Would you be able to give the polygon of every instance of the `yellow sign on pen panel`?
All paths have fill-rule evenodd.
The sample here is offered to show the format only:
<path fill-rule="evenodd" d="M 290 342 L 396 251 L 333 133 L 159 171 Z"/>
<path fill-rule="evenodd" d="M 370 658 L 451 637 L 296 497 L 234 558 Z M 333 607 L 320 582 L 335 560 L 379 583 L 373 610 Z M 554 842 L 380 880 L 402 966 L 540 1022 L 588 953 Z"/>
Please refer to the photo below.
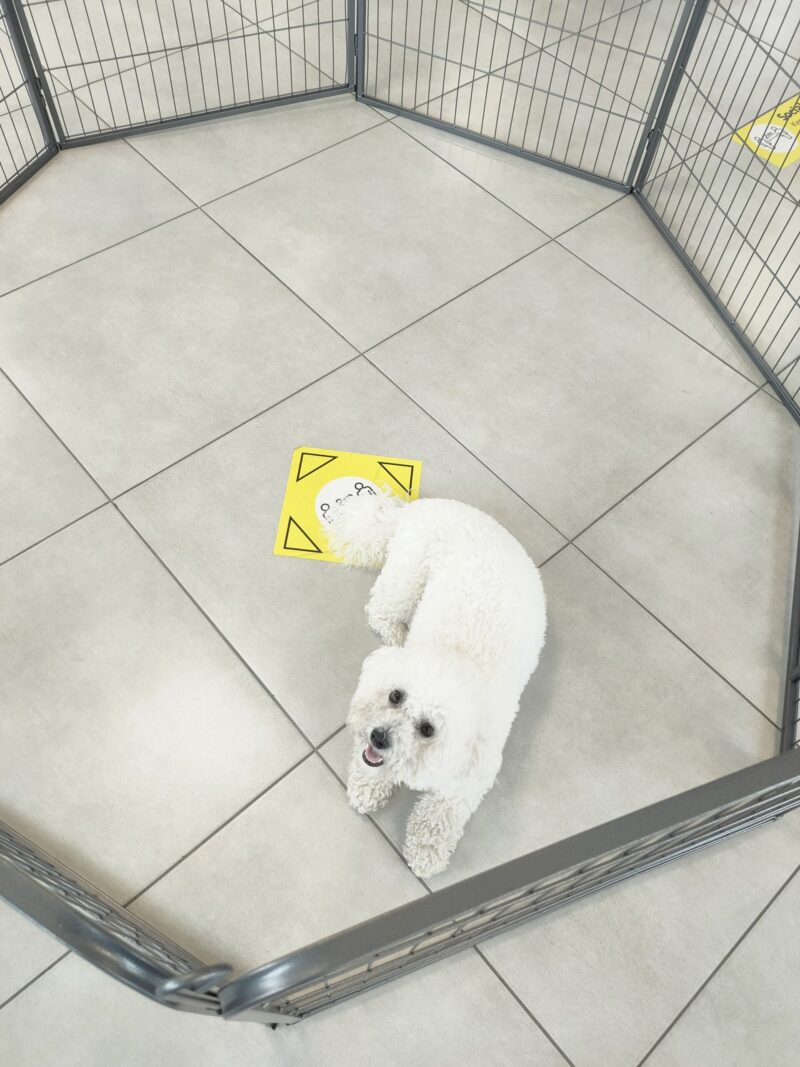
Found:
<path fill-rule="evenodd" d="M 778 168 L 784 168 L 800 160 L 800 94 L 784 101 L 776 107 L 743 126 L 733 134 L 733 139 L 741 142 L 757 155 Z"/>
<path fill-rule="evenodd" d="M 275 542 L 274 554 L 338 563 L 342 560 L 329 549 L 325 530 L 326 518 L 337 503 L 351 495 L 372 495 L 383 490 L 406 499 L 416 499 L 419 494 L 422 464 L 418 460 L 348 452 L 305 446 L 294 450 Z"/>

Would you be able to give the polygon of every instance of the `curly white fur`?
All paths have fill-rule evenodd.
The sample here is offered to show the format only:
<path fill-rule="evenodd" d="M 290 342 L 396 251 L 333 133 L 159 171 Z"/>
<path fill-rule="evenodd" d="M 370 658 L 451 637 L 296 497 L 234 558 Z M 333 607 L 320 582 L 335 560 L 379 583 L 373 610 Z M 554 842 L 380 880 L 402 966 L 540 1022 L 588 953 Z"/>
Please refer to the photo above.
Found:
<path fill-rule="evenodd" d="M 383 568 L 372 589 L 366 611 L 369 624 L 385 645 L 365 659 L 347 719 L 356 739 L 347 792 L 353 808 L 365 814 L 386 804 L 396 786 L 401 784 L 422 792 L 406 825 L 405 857 L 415 874 L 428 877 L 445 869 L 470 817 L 495 780 L 522 691 L 538 663 L 546 628 L 545 599 L 539 572 L 520 544 L 496 521 L 473 507 L 453 501 L 432 499 L 406 503 L 389 496 L 349 498 L 332 518 L 329 539 L 351 565 Z"/>

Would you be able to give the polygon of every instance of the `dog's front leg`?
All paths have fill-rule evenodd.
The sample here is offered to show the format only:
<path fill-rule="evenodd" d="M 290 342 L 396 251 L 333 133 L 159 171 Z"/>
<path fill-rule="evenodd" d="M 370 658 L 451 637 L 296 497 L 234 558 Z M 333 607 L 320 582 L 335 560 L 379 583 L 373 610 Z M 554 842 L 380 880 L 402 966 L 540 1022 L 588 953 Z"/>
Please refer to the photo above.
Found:
<path fill-rule="evenodd" d="M 433 792 L 423 794 L 417 801 L 407 822 L 404 855 L 412 871 L 420 877 L 428 877 L 439 873 L 445 869 L 464 831 L 467 822 L 477 805 L 471 804 L 467 798 L 461 795 L 451 796 Z"/>
<path fill-rule="evenodd" d="M 358 812 L 364 814 L 377 810 L 388 801 L 396 785 L 385 775 L 385 769 L 368 767 L 363 763 L 360 746 L 353 754 L 348 772 L 347 793 L 350 804 Z"/>
<path fill-rule="evenodd" d="M 385 645 L 404 645 L 409 627 L 425 585 L 424 546 L 399 535 L 391 544 L 385 564 L 372 589 L 366 609 L 368 623 Z"/>

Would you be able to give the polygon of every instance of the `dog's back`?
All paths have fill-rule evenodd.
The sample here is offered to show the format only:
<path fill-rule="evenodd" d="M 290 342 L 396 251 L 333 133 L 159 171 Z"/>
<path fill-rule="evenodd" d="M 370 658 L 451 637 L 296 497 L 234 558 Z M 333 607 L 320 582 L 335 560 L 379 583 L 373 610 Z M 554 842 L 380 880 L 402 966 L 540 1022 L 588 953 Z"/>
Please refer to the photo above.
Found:
<path fill-rule="evenodd" d="M 451 500 L 419 500 L 402 511 L 388 554 L 400 549 L 405 538 L 426 544 L 426 583 L 409 629 L 407 644 L 434 642 L 463 653 L 520 693 L 536 666 L 544 640 L 546 624 L 546 601 L 538 569 L 517 540 L 492 517 L 469 505 Z"/>
<path fill-rule="evenodd" d="M 414 588 L 415 609 L 409 620 L 406 645 L 438 646 L 461 652 L 503 681 L 519 695 L 537 664 L 544 639 L 546 623 L 545 597 L 538 569 L 517 540 L 493 518 L 468 504 L 444 499 L 424 499 L 409 503 L 387 495 L 352 498 L 333 516 L 329 532 L 330 543 L 352 566 L 393 568 L 399 580 Z"/>

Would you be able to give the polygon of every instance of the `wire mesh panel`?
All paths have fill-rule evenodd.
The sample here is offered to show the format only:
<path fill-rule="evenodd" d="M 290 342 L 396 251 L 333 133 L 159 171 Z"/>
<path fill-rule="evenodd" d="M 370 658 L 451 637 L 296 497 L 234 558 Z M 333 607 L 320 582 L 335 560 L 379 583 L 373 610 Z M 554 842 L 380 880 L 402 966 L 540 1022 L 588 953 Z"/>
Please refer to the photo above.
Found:
<path fill-rule="evenodd" d="M 63 142 L 93 139 L 112 132 L 160 125 L 177 120 L 334 90 L 350 83 L 348 0 L 315 0 L 306 3 L 289 0 L 23 0 L 23 10 Z"/>
<path fill-rule="evenodd" d="M 363 0 L 362 86 L 365 97 L 432 121 L 620 183 L 626 182 L 648 124 L 648 117 L 688 7 L 684 0 L 404 0 Z"/>
<path fill-rule="evenodd" d="M 758 358 L 796 417 L 800 418 L 800 210 L 800 6 L 796 0 L 766 0 L 760 3 L 731 0 L 698 5 L 701 18 L 685 69 L 680 74 L 668 112 L 658 124 L 659 134 L 642 188 L 643 200 L 708 293 L 719 304 L 752 355 Z"/>
<path fill-rule="evenodd" d="M 226 964 L 210 967 L 113 901 L 0 821 L 0 897 L 37 921 L 81 956 L 139 992 L 171 1007 L 213 1015 L 219 1014 L 218 1001 L 207 990 L 229 974 L 232 969 Z"/>
<path fill-rule="evenodd" d="M 31 173 L 54 153 L 53 137 L 42 112 L 33 73 L 25 50 L 22 46 L 20 30 L 9 0 L 0 0 L 0 200 L 4 199 Z"/>
<path fill-rule="evenodd" d="M 258 1008 L 290 1021 L 303 1018 L 375 986 L 630 877 L 732 835 L 780 817 L 800 804 L 800 752 L 793 751 L 559 842 L 437 892 L 236 978 L 219 990 L 223 1016 L 255 1018 Z"/>

